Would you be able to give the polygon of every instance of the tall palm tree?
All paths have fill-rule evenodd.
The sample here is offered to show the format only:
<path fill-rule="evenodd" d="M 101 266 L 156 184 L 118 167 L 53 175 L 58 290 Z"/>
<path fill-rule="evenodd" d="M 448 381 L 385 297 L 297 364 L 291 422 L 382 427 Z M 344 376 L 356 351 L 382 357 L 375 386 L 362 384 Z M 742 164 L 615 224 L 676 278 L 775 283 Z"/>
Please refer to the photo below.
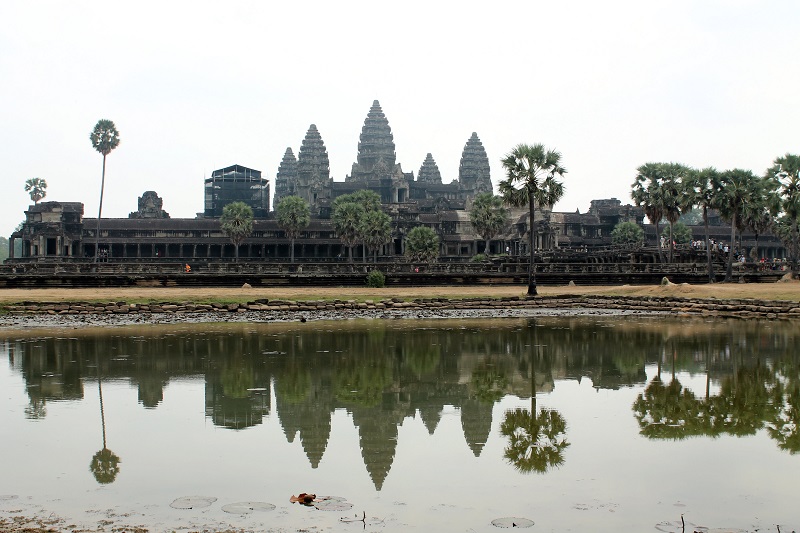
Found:
<path fill-rule="evenodd" d="M 789 153 L 775 159 L 773 165 L 766 173 L 766 177 L 771 177 L 780 181 L 779 194 L 782 213 L 777 225 L 778 235 L 787 247 L 792 271 L 792 276 L 795 280 L 798 276 L 800 253 L 800 155 L 790 154 Z"/>
<path fill-rule="evenodd" d="M 99 253 L 100 218 L 101 220 L 104 189 L 104 185 L 107 155 L 119 145 L 120 140 L 118 131 L 113 121 L 105 119 L 99 120 L 90 134 L 90 138 L 93 148 L 103 155 L 103 160 L 101 186 L 98 216 L 96 228 L 95 251 L 94 262 L 97 262 Z"/>
<path fill-rule="evenodd" d="M 740 169 L 734 169 L 722 173 L 719 179 L 718 198 L 718 207 L 722 216 L 731 223 L 730 253 L 729 253 L 725 279 L 726 283 L 732 280 L 732 268 L 737 227 L 740 225 L 745 207 L 749 202 L 758 202 L 762 194 L 759 180 L 752 171 Z"/>
<path fill-rule="evenodd" d="M 674 225 L 678 220 L 683 210 L 684 199 L 685 195 L 685 183 L 690 173 L 690 169 L 683 165 L 676 163 L 661 163 L 659 166 L 659 178 L 661 190 L 660 200 L 662 205 L 663 214 L 669 224 L 669 263 L 673 262 Z"/>
<path fill-rule="evenodd" d="M 637 168 L 637 175 L 635 181 L 632 185 L 631 197 L 636 206 L 643 208 L 646 216 L 655 227 L 657 240 L 660 234 L 659 223 L 664 217 L 663 204 L 661 200 L 662 192 L 659 181 L 660 171 L 658 163 L 647 163 Z M 659 260 L 664 262 L 663 251 L 659 242 L 658 246 Z"/>
<path fill-rule="evenodd" d="M 392 241 L 392 236 L 393 230 L 390 216 L 380 210 L 366 212 L 358 227 L 358 232 L 368 250 L 372 250 L 375 255 L 375 261 L 377 261 L 377 252 L 380 247 Z"/>
<path fill-rule="evenodd" d="M 715 279 L 711 255 L 708 216 L 708 210 L 716 207 L 716 186 L 719 182 L 719 172 L 712 167 L 708 167 L 701 170 L 692 170 L 689 174 L 684 189 L 684 210 L 688 211 L 694 206 L 702 207 L 702 213 L 705 231 L 705 243 L 708 271 L 709 283 L 714 283 Z"/>
<path fill-rule="evenodd" d="M 359 234 L 358 229 L 360 221 L 364 218 L 366 211 L 363 206 L 352 202 L 343 202 L 338 204 L 334 201 L 333 217 L 332 215 L 335 230 L 341 241 L 348 249 L 348 258 L 351 263 L 353 260 L 353 248 L 359 241 Z"/>
<path fill-rule="evenodd" d="M 36 204 L 46 196 L 46 192 L 47 184 L 45 180 L 37 177 L 26 180 L 25 185 L 25 191 L 29 193 L 32 201 Z"/>
<path fill-rule="evenodd" d="M 243 202 L 233 202 L 224 206 L 220 221 L 221 230 L 228 236 L 235 248 L 235 258 L 238 262 L 240 245 L 252 234 L 253 228 L 253 211 L 251 207 Z"/>
<path fill-rule="evenodd" d="M 290 262 L 294 264 L 294 246 L 295 240 L 300 234 L 300 232 L 310 224 L 310 206 L 304 199 L 298 196 L 288 196 L 281 199 L 276 208 L 277 221 L 278 226 L 282 228 L 290 239 Z"/>
<path fill-rule="evenodd" d="M 544 145 L 540 144 L 531 145 L 519 144 L 501 161 L 508 177 L 499 184 L 500 193 L 507 204 L 518 207 L 529 206 L 529 247 L 528 296 L 537 295 L 535 271 L 535 237 L 536 231 L 535 208 L 552 207 L 564 194 L 563 183 L 556 178 L 563 177 L 567 170 L 560 165 L 561 155 L 558 151 L 545 149 Z"/>
<path fill-rule="evenodd" d="M 488 255 L 490 251 L 490 240 L 505 229 L 509 222 L 508 210 L 504 207 L 502 198 L 491 193 L 483 193 L 476 195 L 469 213 L 471 223 L 475 232 L 485 239 L 485 244 L 484 253 Z"/>

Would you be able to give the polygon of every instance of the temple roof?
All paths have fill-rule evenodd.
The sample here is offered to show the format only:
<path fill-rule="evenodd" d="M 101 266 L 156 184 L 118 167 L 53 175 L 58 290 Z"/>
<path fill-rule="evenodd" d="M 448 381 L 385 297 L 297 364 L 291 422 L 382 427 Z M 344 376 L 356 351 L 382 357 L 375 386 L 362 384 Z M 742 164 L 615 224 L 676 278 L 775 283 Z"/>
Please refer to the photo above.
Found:
<path fill-rule="evenodd" d="M 298 158 L 297 167 L 297 173 L 301 182 L 320 181 L 327 181 L 330 176 L 330 168 L 328 154 L 321 136 L 315 124 L 311 124 L 301 145 Z"/>

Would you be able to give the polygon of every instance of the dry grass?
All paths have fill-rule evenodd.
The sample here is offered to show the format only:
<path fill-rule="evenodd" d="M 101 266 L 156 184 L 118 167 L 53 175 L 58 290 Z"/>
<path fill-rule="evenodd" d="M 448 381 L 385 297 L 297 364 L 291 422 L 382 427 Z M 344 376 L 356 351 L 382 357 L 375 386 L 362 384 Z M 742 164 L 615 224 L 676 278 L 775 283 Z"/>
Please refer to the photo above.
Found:
<path fill-rule="evenodd" d="M 440 297 L 454 298 L 520 296 L 525 295 L 525 287 L 519 285 L 503 286 L 445 286 L 388 288 L 376 289 L 364 287 L 293 287 L 258 288 L 179 288 L 145 287 L 89 289 L 0 289 L 0 305 L 24 301 L 96 301 L 157 302 L 161 301 L 180 302 L 244 302 L 262 298 L 273 299 L 335 299 L 350 300 L 379 299 L 395 297 L 406 299 Z M 666 286 L 625 285 L 619 286 L 539 286 L 540 295 L 561 295 L 662 296 L 731 299 L 755 299 L 800 301 L 800 281 L 789 282 L 749 284 L 729 284 L 721 283 L 710 285 L 671 284 Z"/>

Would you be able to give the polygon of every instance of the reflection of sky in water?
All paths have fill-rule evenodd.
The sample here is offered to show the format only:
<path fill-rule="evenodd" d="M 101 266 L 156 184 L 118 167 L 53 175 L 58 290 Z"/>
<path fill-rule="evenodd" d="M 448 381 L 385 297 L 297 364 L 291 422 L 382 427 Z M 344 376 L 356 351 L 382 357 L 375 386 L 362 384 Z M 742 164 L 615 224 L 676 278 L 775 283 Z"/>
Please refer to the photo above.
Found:
<path fill-rule="evenodd" d="M 301 384 L 303 371 L 328 373 L 325 378 L 311 377 L 311 397 L 320 396 L 330 413 L 330 431 L 318 465 L 313 469 L 300 434 L 284 428 L 288 414 L 301 408 L 275 397 L 289 370 L 275 362 L 298 345 L 320 357 L 342 357 L 347 350 L 331 344 L 329 355 L 314 344 L 328 330 L 339 336 L 349 334 L 332 325 L 322 326 L 283 333 L 248 325 L 244 332 L 269 340 L 254 358 L 252 383 L 212 357 L 202 358 L 199 372 L 188 365 L 172 375 L 160 368 L 164 391 L 155 408 L 143 408 L 139 392 L 144 365 L 133 348 L 123 355 L 113 344 L 103 348 L 125 368 L 102 382 L 108 448 L 121 458 L 119 475 L 113 483 L 99 486 L 88 469 L 90 460 L 103 444 L 94 354 L 81 369 L 82 398 L 46 401 L 42 419 L 25 418 L 31 392 L 38 386 L 58 391 L 58 374 L 39 382 L 26 375 L 23 358 L 53 349 L 48 359 L 82 357 L 32 338 L 0 345 L 0 355 L 8 364 L 0 365 L 0 451 L 6 459 L 0 468 L 0 495 L 17 494 L 20 499 L 0 502 L 0 511 L 35 506 L 88 523 L 98 521 L 97 509 L 135 513 L 129 522 L 168 527 L 186 516 L 168 505 L 180 496 L 206 495 L 219 497 L 218 505 L 193 518 L 203 523 L 280 527 L 330 527 L 340 516 L 290 507 L 288 497 L 304 491 L 345 496 L 357 511 L 385 518 L 385 531 L 491 531 L 490 520 L 506 515 L 533 518 L 539 531 L 578 529 L 595 531 L 652 530 L 656 523 L 686 516 L 687 522 L 712 527 L 799 527 L 793 493 L 800 471 L 800 456 L 781 451 L 764 430 L 747 437 L 696 437 L 678 441 L 642 438 L 631 406 L 657 372 L 658 347 L 646 336 L 641 353 L 608 366 L 626 342 L 580 350 L 595 333 L 555 321 L 559 332 L 573 333 L 562 349 L 568 356 L 536 370 L 537 382 L 545 392 L 537 394 L 536 409 L 556 409 L 568 423 L 563 465 L 544 474 L 520 474 L 502 458 L 507 441 L 499 432 L 507 409 L 531 407 L 518 346 L 533 344 L 557 352 L 555 335 L 545 343 L 516 338 L 526 327 L 498 327 L 487 321 L 463 326 L 441 321 L 452 333 L 425 342 L 444 351 L 437 364 L 421 356 L 410 367 L 423 374 L 423 384 L 414 383 L 406 366 L 390 365 L 392 379 L 376 406 L 364 407 L 330 399 L 335 381 L 332 371 L 295 353 L 306 364 L 291 370 Z M 469 447 L 461 414 L 469 407 L 459 395 L 468 390 L 475 369 L 485 369 L 483 347 L 498 355 L 491 368 L 504 368 L 515 394 L 504 393 L 491 409 L 491 426 L 485 444 Z M 215 425 L 209 396 L 249 385 L 251 399 L 261 421 L 239 431 Z M 395 454 L 372 461 L 390 467 L 378 490 L 365 464 L 358 432 L 396 426 L 396 433 L 379 433 L 376 439 Z M 702 399 L 707 380 L 702 359 L 692 356 L 678 362 L 675 377 Z M 438 423 L 425 425 L 420 412 L 409 407 L 425 387 L 436 384 L 449 386 L 439 390 L 441 405 Z M 268 501 L 279 507 L 270 515 L 233 517 L 220 511 L 220 505 L 241 501 Z M 190 327 L 164 339 L 191 352 L 206 342 L 220 342 L 214 326 L 196 337 Z M 390 354 L 408 356 L 412 332 L 393 324 L 391 334 L 376 341 Z M 710 395 L 718 394 L 725 371 L 723 360 L 712 373 Z M 782 352 L 759 343 L 764 363 Z M 662 361 L 661 378 L 669 384 L 672 360 Z M 627 365 L 629 375 L 642 376 L 629 383 L 617 370 Z M 370 348 L 370 337 L 361 337 L 353 346 Z M 390 406 L 386 421 L 373 417 Z M 162 345 L 137 339 L 137 343 L 151 348 Z M 376 364 L 368 355 L 358 361 Z"/>

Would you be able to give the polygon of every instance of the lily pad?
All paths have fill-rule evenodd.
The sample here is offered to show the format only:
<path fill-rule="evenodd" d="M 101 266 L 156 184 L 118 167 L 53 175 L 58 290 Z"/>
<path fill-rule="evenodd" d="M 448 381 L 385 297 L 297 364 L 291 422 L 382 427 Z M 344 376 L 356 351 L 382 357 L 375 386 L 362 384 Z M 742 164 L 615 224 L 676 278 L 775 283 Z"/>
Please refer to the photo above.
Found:
<path fill-rule="evenodd" d="M 263 502 L 239 502 L 222 506 L 222 510 L 225 512 L 235 514 L 247 514 L 256 511 L 272 511 L 277 507 L 271 503 Z"/>
<path fill-rule="evenodd" d="M 194 496 L 184 497 L 178 498 L 171 503 L 170 506 L 177 509 L 195 509 L 208 507 L 218 499 L 216 497 Z"/>
<path fill-rule="evenodd" d="M 533 521 L 526 518 L 518 517 L 506 517 L 502 518 L 497 518 L 490 523 L 496 527 L 503 528 L 525 528 L 530 527 L 534 525 Z"/>
<path fill-rule="evenodd" d="M 323 496 L 315 499 L 313 504 L 318 510 L 325 511 L 343 511 L 351 509 L 354 505 L 352 503 L 348 502 L 343 498 L 332 496 Z"/>

